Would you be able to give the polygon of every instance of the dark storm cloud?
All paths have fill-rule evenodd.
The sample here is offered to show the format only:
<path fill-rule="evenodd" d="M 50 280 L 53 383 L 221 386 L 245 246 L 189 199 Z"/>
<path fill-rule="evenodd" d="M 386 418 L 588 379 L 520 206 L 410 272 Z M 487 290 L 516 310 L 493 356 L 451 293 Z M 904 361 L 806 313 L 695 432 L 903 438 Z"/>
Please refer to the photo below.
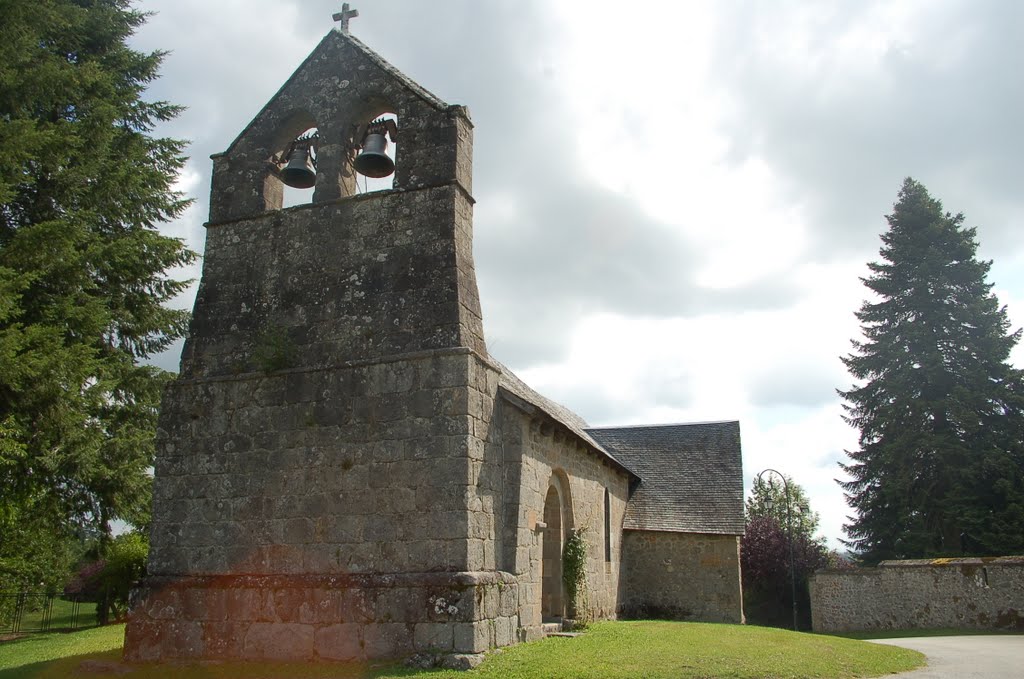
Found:
<path fill-rule="evenodd" d="M 893 204 L 902 177 L 909 175 L 923 181 L 950 211 L 966 211 L 969 223 L 982 225 L 981 239 L 996 247 L 1020 244 L 1016 236 L 1024 210 L 1019 196 L 1024 177 L 1024 134 L 1019 134 L 1024 113 L 1024 71 L 1021 66 L 1020 34 L 1024 24 L 1024 4 L 1013 2 L 928 3 L 912 23 L 909 37 L 891 44 L 876 66 L 868 53 L 846 62 L 829 61 L 837 51 L 838 37 L 880 5 L 855 0 L 820 11 L 820 5 L 761 3 L 731 4 L 721 18 L 715 69 L 721 86 L 734 94 L 738 106 L 725 134 L 733 140 L 732 158 L 739 161 L 751 154 L 769 158 L 774 169 L 782 173 L 793 195 L 808 207 L 813 228 L 815 256 L 826 258 L 856 250 L 871 252 L 885 224 L 882 216 Z M 800 37 L 808 41 L 806 64 L 783 63 L 763 39 L 777 26 L 783 35 L 792 21 L 779 22 L 793 10 L 815 12 L 817 24 Z"/>

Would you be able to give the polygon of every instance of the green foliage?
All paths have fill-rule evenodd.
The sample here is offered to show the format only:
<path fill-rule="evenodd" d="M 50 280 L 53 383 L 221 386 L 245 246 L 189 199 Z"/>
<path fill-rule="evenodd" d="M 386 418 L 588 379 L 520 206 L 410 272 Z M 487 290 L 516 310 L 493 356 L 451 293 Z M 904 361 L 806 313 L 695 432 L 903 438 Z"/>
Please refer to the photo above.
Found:
<path fill-rule="evenodd" d="M 762 477 L 755 477 L 748 497 L 745 504 L 745 517 L 747 521 L 755 517 L 769 517 L 785 528 L 788 521 L 792 520 L 794 535 L 813 540 L 819 525 L 819 514 L 810 510 L 809 500 L 803 488 L 787 475 L 785 485 L 775 477 L 766 474 Z M 786 491 L 787 486 L 789 491 L 788 498 Z"/>
<path fill-rule="evenodd" d="M 584 534 L 584 529 L 570 531 L 563 547 L 562 564 L 563 569 L 562 576 L 567 598 L 567 608 L 569 617 L 577 621 L 577 624 L 584 625 L 588 622 L 586 569 L 587 557 L 587 544 Z"/>
<path fill-rule="evenodd" d="M 809 575 L 828 564 L 828 552 L 823 538 L 814 536 L 818 526 L 818 514 L 812 511 L 804 489 L 786 475 L 786 486 L 780 480 L 765 475 L 754 480 L 745 508 L 746 523 L 741 552 L 741 568 L 745 614 L 749 623 L 776 626 L 793 627 L 793 578 L 795 573 L 797 622 L 799 629 L 810 628 Z M 792 569 L 790 558 L 792 541 Z"/>
<path fill-rule="evenodd" d="M 99 622 L 103 624 L 110 620 L 123 620 L 127 613 L 130 591 L 133 585 L 145 575 L 149 547 L 147 538 L 142 533 L 134 532 L 117 536 L 109 545 L 105 551 L 105 566 L 98 576 L 98 586 L 102 594 L 97 611 Z"/>
<path fill-rule="evenodd" d="M 60 526 L 54 526 L 44 518 L 46 513 L 31 508 L 23 514 L 12 512 L 11 518 L 0 521 L 0 543 L 4 547 L 0 553 L 0 591 L 12 591 L 55 592 L 60 591 L 74 563 L 81 557 L 83 550 L 82 544 L 76 535 Z"/>
<path fill-rule="evenodd" d="M 258 339 L 254 349 L 253 358 L 260 370 L 267 373 L 286 369 L 294 365 L 296 348 L 294 343 L 288 334 L 287 329 L 280 326 L 273 326 L 263 333 Z"/>
<path fill-rule="evenodd" d="M 0 27 L 0 529 L 0 569 L 23 572 L 17 562 L 30 544 L 37 556 L 49 550 L 47 581 L 55 583 L 67 573 L 60 546 L 84 527 L 109 532 L 109 521 L 119 518 L 138 526 L 147 524 L 156 414 L 167 373 L 135 362 L 168 347 L 187 330 L 188 312 L 165 308 L 188 284 L 168 277 L 166 271 L 191 263 L 196 256 L 180 240 L 161 235 L 156 226 L 179 215 L 189 203 L 172 187 L 183 161 L 183 142 L 150 136 L 155 125 L 178 114 L 176 105 L 141 100 L 146 85 L 155 79 L 163 54 L 131 51 L 125 42 L 146 18 L 126 0 L 3 0 Z M 14 524 L 37 533 L 34 537 L 9 531 Z"/>
<path fill-rule="evenodd" d="M 906 179 L 882 237 L 881 261 L 868 264 L 872 274 L 863 281 L 873 295 L 856 314 L 862 325 L 863 341 L 853 341 L 854 352 L 843 359 L 857 385 L 839 393 L 846 399 L 846 421 L 859 430 L 859 449 L 848 453 L 851 462 L 842 466 L 852 479 L 841 484 L 856 515 L 846 527 L 850 545 L 867 563 L 891 558 L 1022 553 L 1024 547 L 1024 407 L 1024 382 L 1021 371 L 1008 364 L 1009 354 L 1020 338 L 1020 331 L 1010 332 L 1006 313 L 986 280 L 992 262 L 977 260 L 976 230 L 963 227 L 964 215 L 950 215 L 917 181 Z"/>

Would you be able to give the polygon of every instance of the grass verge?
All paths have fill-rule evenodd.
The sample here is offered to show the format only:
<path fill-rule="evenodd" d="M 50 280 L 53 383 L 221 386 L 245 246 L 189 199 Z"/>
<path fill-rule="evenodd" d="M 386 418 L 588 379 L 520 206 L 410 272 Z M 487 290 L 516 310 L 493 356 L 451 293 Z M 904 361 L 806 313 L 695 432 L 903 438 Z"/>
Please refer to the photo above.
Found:
<path fill-rule="evenodd" d="M 587 679 L 645 677 L 816 678 L 844 678 L 877 676 L 912 669 L 923 664 L 924 656 L 911 650 L 847 639 L 760 627 L 650 621 L 597 623 L 577 638 L 551 638 L 490 654 L 483 665 L 471 673 L 412 670 L 395 665 L 329 664 L 214 663 L 173 666 L 173 677 L 185 679 L 225 679 L 239 677 L 254 679 L 316 679 L 381 678 L 419 676 L 435 679 L 466 679 L 564 677 Z M 111 662 L 110 675 L 116 670 L 131 670 L 121 675 L 133 679 L 168 677 L 168 666 L 116 667 L 123 625 L 65 635 L 82 639 L 81 645 L 43 651 L 55 643 L 54 634 L 39 638 L 33 646 L 22 645 L 12 654 L 7 644 L 0 644 L 0 679 L 48 679 L 52 677 L 90 677 L 105 676 L 96 663 Z M 93 662 L 85 673 L 80 666 L 85 659 Z"/>
<path fill-rule="evenodd" d="M 111 656 L 119 659 L 124 635 L 124 625 L 113 625 L 65 633 L 51 633 L 27 635 L 13 640 L 0 643 L 0 679 L 20 679 L 24 677 L 35 677 L 47 666 L 67 661 L 74 663 L 74 668 L 82 660 L 104 652 L 116 654 Z"/>

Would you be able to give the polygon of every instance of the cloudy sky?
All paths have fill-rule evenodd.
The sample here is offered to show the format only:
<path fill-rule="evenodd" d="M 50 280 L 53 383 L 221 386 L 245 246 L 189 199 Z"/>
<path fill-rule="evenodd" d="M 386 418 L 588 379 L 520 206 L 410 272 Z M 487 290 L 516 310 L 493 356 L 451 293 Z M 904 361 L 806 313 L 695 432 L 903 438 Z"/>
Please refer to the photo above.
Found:
<path fill-rule="evenodd" d="M 807 490 L 829 543 L 836 545 L 848 510 L 836 482 L 844 450 L 856 446 L 856 433 L 843 423 L 837 389 L 852 385 L 839 359 L 859 330 L 853 314 L 866 295 L 859 278 L 877 255 L 880 235 L 903 177 L 911 175 L 978 230 L 982 257 L 994 260 L 991 279 L 1016 326 L 1024 325 L 1024 70 L 1021 59 L 1024 3 L 994 0 L 873 2 L 526 0 L 364 0 L 351 31 L 395 66 L 447 102 L 468 105 L 475 125 L 475 254 L 489 350 L 533 386 L 598 425 L 740 420 L 747 481 L 767 466 L 788 473 Z M 165 228 L 202 252 L 212 153 L 223 151 L 332 26 L 333 0 L 141 0 L 138 7 L 157 12 L 133 40 L 138 49 L 171 51 L 148 97 L 186 105 L 187 112 L 159 132 L 192 141 L 181 188 L 197 200 L 187 216 Z M 161 365 L 176 370 L 177 355 L 162 357 Z"/>

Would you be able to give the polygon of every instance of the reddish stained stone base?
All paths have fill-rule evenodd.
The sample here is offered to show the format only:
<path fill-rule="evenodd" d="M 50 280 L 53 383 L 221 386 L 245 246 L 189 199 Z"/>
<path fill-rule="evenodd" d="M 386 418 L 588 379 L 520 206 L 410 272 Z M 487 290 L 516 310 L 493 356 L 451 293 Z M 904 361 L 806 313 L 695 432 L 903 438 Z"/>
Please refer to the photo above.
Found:
<path fill-rule="evenodd" d="M 404 657 L 419 652 L 442 654 L 473 654 L 518 641 L 518 588 L 514 577 L 504 573 L 480 573 L 428 573 L 350 576 L 248 576 L 148 577 L 133 594 L 133 604 L 126 633 L 124 658 L 133 662 L 211 659 L 309 661 L 322 660 L 341 661 Z"/>

